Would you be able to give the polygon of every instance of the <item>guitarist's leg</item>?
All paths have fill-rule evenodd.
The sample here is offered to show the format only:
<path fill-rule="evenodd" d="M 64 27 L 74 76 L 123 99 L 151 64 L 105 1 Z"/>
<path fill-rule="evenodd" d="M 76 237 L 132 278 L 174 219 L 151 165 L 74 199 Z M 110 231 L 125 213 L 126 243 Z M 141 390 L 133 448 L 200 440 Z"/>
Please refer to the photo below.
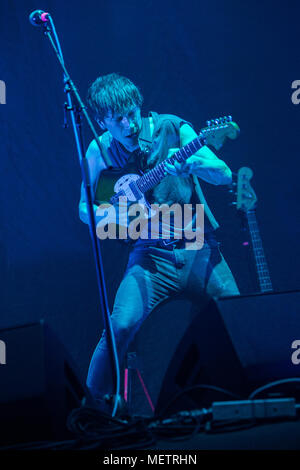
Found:
<path fill-rule="evenodd" d="M 205 302 L 204 298 L 217 298 L 227 296 L 239 295 L 240 293 L 232 273 L 223 256 L 216 241 L 207 241 L 200 250 L 180 250 L 176 257 L 181 258 L 184 265 L 183 288 L 189 298 L 197 304 Z"/>
<path fill-rule="evenodd" d="M 220 253 L 220 260 L 213 268 L 209 280 L 207 287 L 207 293 L 214 298 L 218 298 L 228 296 L 233 296 L 240 295 L 239 290 L 233 275 L 229 267 L 222 254 Z"/>
<path fill-rule="evenodd" d="M 162 250 L 148 249 L 146 250 L 136 250 L 130 258 L 127 270 L 117 292 L 111 319 L 116 341 L 116 345 L 119 359 L 121 365 L 130 342 L 142 323 L 156 306 L 162 301 L 177 293 L 179 289 L 178 275 L 175 258 L 173 252 L 162 253 Z M 112 369 L 109 352 L 107 346 L 105 330 L 93 354 L 88 373 L 87 385 L 95 399 L 103 397 L 103 395 L 113 393 Z"/>

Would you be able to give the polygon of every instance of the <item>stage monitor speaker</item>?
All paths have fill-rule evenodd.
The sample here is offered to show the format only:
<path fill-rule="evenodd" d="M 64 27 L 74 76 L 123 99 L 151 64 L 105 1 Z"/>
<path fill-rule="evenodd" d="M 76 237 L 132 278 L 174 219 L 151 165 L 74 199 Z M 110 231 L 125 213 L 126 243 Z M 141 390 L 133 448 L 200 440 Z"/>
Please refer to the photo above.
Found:
<path fill-rule="evenodd" d="M 156 405 L 156 415 L 167 408 L 169 412 L 208 406 L 214 401 L 235 399 L 230 395 L 217 391 L 214 387 L 225 389 L 231 393 L 244 399 L 255 389 L 269 382 L 292 377 L 300 377 L 300 366 L 292 362 L 292 343 L 296 340 L 300 340 L 300 316 L 299 311 L 300 291 L 262 294 L 225 298 L 216 302 L 212 301 L 205 310 L 198 313 L 186 331 L 172 357 L 164 377 Z M 300 399 L 300 384 L 294 383 L 269 390 L 270 396 L 278 396 L 278 392 L 285 390 L 286 396 L 295 396 Z M 193 391 L 180 395 L 184 390 L 193 387 Z M 174 395 L 178 395 L 177 399 L 173 402 Z"/>
<path fill-rule="evenodd" d="M 2 358 L 0 366 L 0 414 L 1 418 L 0 435 L 0 446 L 24 442 L 69 439 L 74 437 L 68 432 L 66 425 L 67 417 L 73 408 L 79 407 L 84 396 L 89 404 L 91 399 L 85 387 L 81 384 L 72 362 L 65 349 L 52 332 L 48 325 L 42 322 L 0 330 L 0 339 L 2 347 Z"/>

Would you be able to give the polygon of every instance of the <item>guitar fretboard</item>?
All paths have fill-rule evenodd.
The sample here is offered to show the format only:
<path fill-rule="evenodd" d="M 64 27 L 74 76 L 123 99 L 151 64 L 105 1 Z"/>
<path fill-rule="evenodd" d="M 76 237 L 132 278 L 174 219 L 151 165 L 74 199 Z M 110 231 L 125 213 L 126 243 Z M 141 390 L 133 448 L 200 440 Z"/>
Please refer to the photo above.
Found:
<path fill-rule="evenodd" d="M 174 164 L 175 161 L 182 162 L 184 161 L 205 145 L 205 141 L 204 137 L 199 136 L 183 147 L 175 153 L 169 158 L 160 163 L 137 180 L 136 184 L 141 193 L 144 193 L 149 190 L 156 186 L 166 175 L 165 171 L 165 164 L 167 163 Z"/>
<path fill-rule="evenodd" d="M 250 232 L 255 259 L 259 282 L 261 292 L 272 292 L 273 288 L 263 248 L 262 242 L 259 231 L 255 211 L 250 209 L 247 213 L 248 224 Z"/>

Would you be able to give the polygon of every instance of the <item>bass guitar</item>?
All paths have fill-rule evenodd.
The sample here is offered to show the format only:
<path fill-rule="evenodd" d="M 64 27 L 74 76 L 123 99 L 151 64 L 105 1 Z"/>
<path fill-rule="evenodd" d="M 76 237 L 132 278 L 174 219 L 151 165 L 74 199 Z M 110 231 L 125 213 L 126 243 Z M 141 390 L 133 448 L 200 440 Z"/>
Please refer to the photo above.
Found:
<path fill-rule="evenodd" d="M 256 195 L 250 183 L 250 181 L 253 175 L 253 171 L 247 167 L 243 167 L 238 170 L 237 179 L 237 201 L 236 205 L 237 209 L 243 211 L 246 215 L 251 238 L 256 267 L 260 289 L 261 293 L 268 292 L 272 292 L 273 288 L 268 267 L 266 260 L 262 242 L 257 221 L 255 209 L 257 201 Z"/>

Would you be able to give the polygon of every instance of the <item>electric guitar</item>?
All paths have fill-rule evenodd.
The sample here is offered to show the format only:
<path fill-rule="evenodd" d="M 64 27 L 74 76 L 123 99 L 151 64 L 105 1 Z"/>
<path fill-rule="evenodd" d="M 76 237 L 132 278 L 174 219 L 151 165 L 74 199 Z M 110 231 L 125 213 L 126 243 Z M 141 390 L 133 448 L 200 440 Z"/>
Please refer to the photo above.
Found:
<path fill-rule="evenodd" d="M 272 292 L 273 288 L 266 260 L 257 222 L 255 210 L 257 199 L 255 192 L 251 186 L 250 181 L 253 175 L 253 171 L 247 167 L 243 167 L 238 170 L 237 181 L 237 209 L 243 211 L 246 215 L 250 232 L 256 267 L 259 283 L 261 293 L 268 292 Z"/>
<path fill-rule="evenodd" d="M 167 159 L 160 163 L 143 175 L 133 174 L 122 174 L 122 169 L 105 170 L 100 174 L 95 193 L 95 204 L 100 206 L 97 211 L 97 230 L 102 228 L 107 225 L 116 223 L 116 208 L 120 209 L 120 205 L 125 204 L 126 208 L 128 203 L 132 204 L 136 203 L 144 211 L 143 216 L 144 220 L 150 218 L 155 214 L 144 194 L 161 182 L 168 174 L 165 169 L 166 162 L 172 164 L 176 161 L 183 162 L 205 145 L 210 145 L 217 149 L 221 148 L 226 138 L 236 139 L 239 133 L 239 126 L 232 120 L 231 116 L 226 116 L 215 120 L 207 121 L 207 127 L 203 128 L 198 136 Z M 124 210 L 123 215 L 118 218 L 118 226 L 128 227 L 129 222 L 128 217 L 124 215 Z"/>

